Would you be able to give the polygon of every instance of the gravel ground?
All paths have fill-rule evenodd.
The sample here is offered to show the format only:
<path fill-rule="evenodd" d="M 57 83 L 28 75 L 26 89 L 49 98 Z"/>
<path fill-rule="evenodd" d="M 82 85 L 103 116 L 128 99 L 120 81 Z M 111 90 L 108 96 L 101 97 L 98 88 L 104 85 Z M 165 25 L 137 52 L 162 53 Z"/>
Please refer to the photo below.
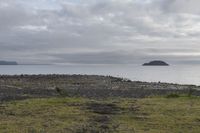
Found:
<path fill-rule="evenodd" d="M 200 96 L 200 91 L 199 86 L 189 85 L 183 85 L 163 83 L 151 83 L 135 81 L 132 81 L 125 79 L 108 76 L 86 75 L 16 75 L 12 76 L 4 75 L 0 75 L 0 101 L 17 100 L 29 98 L 51 97 L 62 96 L 78 96 L 90 98 L 99 98 L 114 97 L 141 98 L 154 95 L 165 95 L 173 93 L 179 93 L 190 94 Z"/>

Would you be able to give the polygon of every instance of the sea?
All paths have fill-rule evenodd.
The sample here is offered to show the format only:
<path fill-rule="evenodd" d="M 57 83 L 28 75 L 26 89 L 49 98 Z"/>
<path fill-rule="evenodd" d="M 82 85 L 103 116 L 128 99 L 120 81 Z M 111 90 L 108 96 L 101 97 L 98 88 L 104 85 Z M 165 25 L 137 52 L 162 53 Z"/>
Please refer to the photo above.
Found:
<path fill-rule="evenodd" d="M 36 74 L 68 74 L 73 75 L 71 74 L 92 75 L 97 75 L 112 76 L 119 77 L 132 80 L 133 81 L 157 82 L 172 83 L 181 84 L 185 84 L 200 85 L 200 65 L 182 65 L 160 66 L 152 66 L 130 65 L 12 65 L 1 65 L 0 68 L 0 75 L 12 75 L 31 74 L 35 75 Z"/>

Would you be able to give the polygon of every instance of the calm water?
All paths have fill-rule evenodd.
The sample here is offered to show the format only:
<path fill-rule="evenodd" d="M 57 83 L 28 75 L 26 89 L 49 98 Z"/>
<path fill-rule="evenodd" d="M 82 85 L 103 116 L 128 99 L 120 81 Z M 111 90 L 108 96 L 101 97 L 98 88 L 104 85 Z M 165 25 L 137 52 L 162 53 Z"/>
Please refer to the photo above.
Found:
<path fill-rule="evenodd" d="M 93 65 L 91 66 L 87 65 L 81 66 L 74 66 L 68 65 L 70 66 L 62 65 L 19 65 L 15 66 L 0 66 L 0 74 L 7 74 L 11 75 L 18 74 L 87 74 L 104 75 L 108 75 L 121 77 L 128 78 L 132 80 L 138 81 L 159 82 L 157 81 L 172 83 L 187 84 L 191 84 L 200 85 L 200 65 L 190 66 L 186 65 L 184 66 L 179 65 L 175 66 L 146 66 L 146 67 L 134 65 L 105 65 L 97 66 Z"/>

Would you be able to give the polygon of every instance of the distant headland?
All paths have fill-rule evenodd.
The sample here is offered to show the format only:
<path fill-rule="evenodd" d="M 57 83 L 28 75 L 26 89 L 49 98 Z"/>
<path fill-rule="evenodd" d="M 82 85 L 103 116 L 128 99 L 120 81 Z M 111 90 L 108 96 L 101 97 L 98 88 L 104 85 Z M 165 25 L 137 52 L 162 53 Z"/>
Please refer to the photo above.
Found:
<path fill-rule="evenodd" d="M 0 65 L 17 65 L 19 64 L 15 61 L 0 61 Z"/>
<path fill-rule="evenodd" d="M 158 60 L 154 60 L 156 61 L 151 61 L 148 63 L 144 63 L 143 66 L 168 66 L 170 65 L 166 63 L 166 62 Z"/>

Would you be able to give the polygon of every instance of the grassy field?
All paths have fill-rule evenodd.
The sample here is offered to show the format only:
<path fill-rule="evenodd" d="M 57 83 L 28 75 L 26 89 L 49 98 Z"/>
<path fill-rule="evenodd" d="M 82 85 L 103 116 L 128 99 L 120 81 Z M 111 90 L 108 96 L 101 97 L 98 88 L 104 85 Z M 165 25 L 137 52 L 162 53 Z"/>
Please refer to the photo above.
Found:
<path fill-rule="evenodd" d="M 176 98 L 156 97 L 139 99 L 113 98 L 98 100 L 82 98 L 64 98 L 37 99 L 31 99 L 20 101 L 5 102 L 0 104 L 0 133 L 56 133 L 113 133 L 177 133 L 200 133 L 200 97 L 180 97 Z"/>

